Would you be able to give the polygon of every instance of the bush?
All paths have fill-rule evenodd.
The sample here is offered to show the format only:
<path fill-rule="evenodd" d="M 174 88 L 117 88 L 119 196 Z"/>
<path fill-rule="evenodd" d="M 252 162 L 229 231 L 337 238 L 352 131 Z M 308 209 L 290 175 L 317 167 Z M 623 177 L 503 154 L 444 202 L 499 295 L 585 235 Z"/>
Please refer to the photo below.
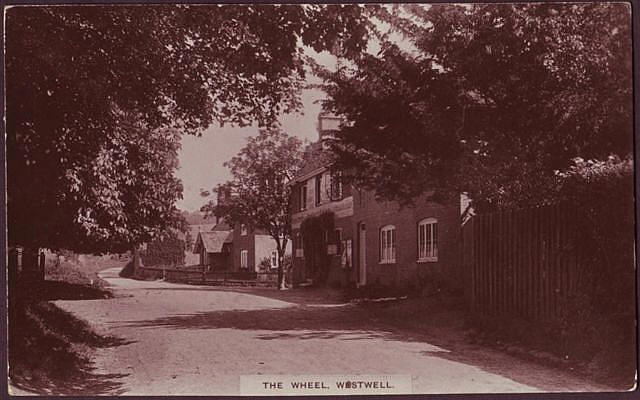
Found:
<path fill-rule="evenodd" d="M 185 241 L 179 238 L 178 237 L 176 232 L 171 232 L 164 237 L 155 240 L 147 244 L 147 248 L 139 253 L 143 264 L 146 266 L 175 266 L 184 265 L 185 257 Z"/>
<path fill-rule="evenodd" d="M 578 288 L 572 298 L 567 311 L 560 321 L 560 333 L 567 351 L 575 357 L 598 364 L 597 368 L 602 375 L 620 377 L 625 376 L 630 387 L 633 382 L 636 364 L 635 321 L 635 266 L 634 257 L 635 237 L 634 220 L 633 165 L 630 159 L 624 160 L 613 156 L 605 161 L 575 159 L 575 165 L 566 172 L 559 174 L 562 183 L 559 193 L 560 200 L 570 202 L 577 207 L 578 214 L 577 239 L 581 260 Z"/>

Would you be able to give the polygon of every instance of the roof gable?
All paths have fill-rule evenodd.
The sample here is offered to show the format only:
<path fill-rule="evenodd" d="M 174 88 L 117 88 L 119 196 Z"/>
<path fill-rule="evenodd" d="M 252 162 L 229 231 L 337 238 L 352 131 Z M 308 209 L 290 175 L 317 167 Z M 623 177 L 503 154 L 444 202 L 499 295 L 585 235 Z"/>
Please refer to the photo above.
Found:
<path fill-rule="evenodd" d="M 197 239 L 195 243 L 193 253 L 199 253 L 203 248 L 208 253 L 222 253 L 222 248 L 225 243 L 229 243 L 232 236 L 231 231 L 208 231 L 206 232 L 199 232 Z"/>

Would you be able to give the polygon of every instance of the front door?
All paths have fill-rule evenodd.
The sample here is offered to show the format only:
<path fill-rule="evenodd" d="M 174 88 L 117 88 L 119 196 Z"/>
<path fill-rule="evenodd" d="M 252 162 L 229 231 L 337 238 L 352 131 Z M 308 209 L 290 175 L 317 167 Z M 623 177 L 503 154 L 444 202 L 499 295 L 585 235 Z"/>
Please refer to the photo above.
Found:
<path fill-rule="evenodd" d="M 360 287 L 366 285 L 366 228 L 364 223 L 359 223 L 358 235 L 359 241 L 358 245 L 359 251 L 359 255 L 358 259 L 359 265 L 359 278 L 358 283 Z"/>

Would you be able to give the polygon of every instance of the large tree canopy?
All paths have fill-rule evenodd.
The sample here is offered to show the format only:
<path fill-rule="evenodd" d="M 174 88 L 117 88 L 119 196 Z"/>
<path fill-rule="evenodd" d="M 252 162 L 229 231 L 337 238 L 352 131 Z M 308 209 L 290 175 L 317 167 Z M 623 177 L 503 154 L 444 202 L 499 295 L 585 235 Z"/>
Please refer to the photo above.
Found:
<path fill-rule="evenodd" d="M 404 44 L 384 39 L 377 55 L 366 54 L 336 71 L 318 69 L 329 95 L 326 108 L 345 116 L 349 123 L 337 135 L 333 144 L 337 155 L 336 168 L 353 171 L 352 178 L 363 186 L 373 189 L 382 197 L 406 200 L 434 187 L 467 192 L 474 198 L 476 207 L 488 209 L 517 204 L 521 206 L 538 204 L 545 201 L 545 192 L 554 181 L 557 171 L 567 170 L 575 157 L 603 159 L 612 154 L 625 158 L 632 150 L 632 89 L 630 9 L 628 4 L 621 3 L 533 4 L 408 5 L 378 10 L 377 16 L 405 38 Z"/>
<path fill-rule="evenodd" d="M 181 195 L 181 186 L 173 176 L 180 133 L 198 134 L 212 123 L 269 124 L 278 114 L 300 108 L 299 93 L 304 77 L 302 44 L 318 50 L 339 49 L 345 55 L 358 53 L 366 43 L 366 21 L 359 6 L 248 6 L 230 5 L 202 6 L 105 6 L 13 7 L 6 14 L 6 70 L 8 209 L 9 243 L 21 245 L 98 251 L 121 250 L 125 245 L 145 241 L 169 223 L 174 201 Z"/>
<path fill-rule="evenodd" d="M 221 201 L 211 201 L 201 208 L 208 214 L 223 217 L 230 225 L 245 224 L 251 228 L 265 230 L 275 241 L 279 259 L 279 287 L 283 286 L 283 270 L 285 250 L 291 234 L 291 187 L 289 183 L 294 177 L 300 166 L 303 158 L 301 141 L 277 129 L 264 129 L 255 137 L 250 138 L 246 146 L 235 156 L 225 164 L 230 170 L 233 179 L 214 189 L 219 193 L 223 193 L 223 197 L 218 197 Z"/>

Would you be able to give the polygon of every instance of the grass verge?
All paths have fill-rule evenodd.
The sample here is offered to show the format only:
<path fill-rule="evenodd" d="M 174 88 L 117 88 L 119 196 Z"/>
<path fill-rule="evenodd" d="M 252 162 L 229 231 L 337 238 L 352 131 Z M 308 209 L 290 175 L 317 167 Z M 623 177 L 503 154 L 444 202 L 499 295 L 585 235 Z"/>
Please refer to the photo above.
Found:
<path fill-rule="evenodd" d="M 90 360 L 96 349 L 127 344 L 119 338 L 100 335 L 93 330 L 88 323 L 57 307 L 51 300 L 76 300 L 103 299 L 112 297 L 111 292 L 105 289 L 103 283 L 90 277 L 74 263 L 60 263 L 54 267 L 48 266 L 47 275 L 50 280 L 42 282 L 28 282 L 22 281 L 10 282 L 9 292 L 8 339 L 9 373 L 10 382 L 13 387 L 33 393 L 44 395 L 115 395 L 123 393 L 119 379 L 126 375 L 120 374 L 100 374 Z"/>

